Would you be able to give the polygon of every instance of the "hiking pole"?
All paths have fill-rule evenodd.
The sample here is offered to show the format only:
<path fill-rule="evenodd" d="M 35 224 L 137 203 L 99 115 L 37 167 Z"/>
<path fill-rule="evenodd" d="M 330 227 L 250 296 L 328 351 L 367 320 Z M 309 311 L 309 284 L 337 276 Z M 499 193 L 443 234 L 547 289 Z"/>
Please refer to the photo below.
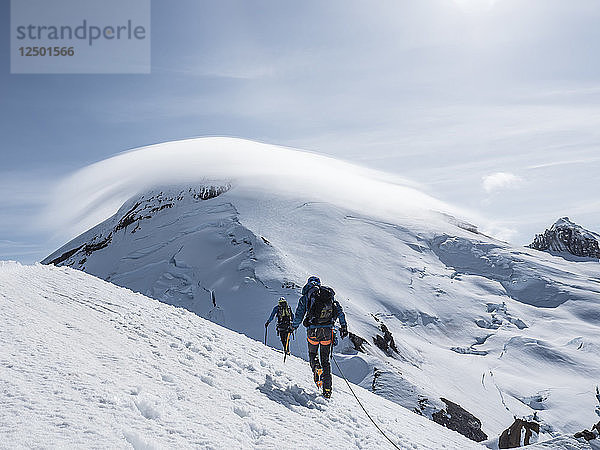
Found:
<path fill-rule="evenodd" d="M 264 344 L 267 345 L 267 334 L 268 326 L 265 326 L 265 333 Z"/>
<path fill-rule="evenodd" d="M 288 352 L 289 346 L 289 342 L 290 334 L 292 333 L 288 333 L 286 340 L 286 343 L 284 347 L 284 363 L 285 363 Z"/>

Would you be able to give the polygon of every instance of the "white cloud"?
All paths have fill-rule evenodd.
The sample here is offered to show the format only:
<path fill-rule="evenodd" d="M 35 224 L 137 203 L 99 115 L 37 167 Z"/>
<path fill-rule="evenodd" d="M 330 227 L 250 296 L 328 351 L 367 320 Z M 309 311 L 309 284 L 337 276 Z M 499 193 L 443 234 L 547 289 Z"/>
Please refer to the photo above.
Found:
<path fill-rule="evenodd" d="M 505 242 L 512 243 L 518 235 L 519 231 L 513 227 L 507 226 L 501 223 L 493 223 L 493 222 L 483 226 L 481 232 L 489 236 L 491 236 L 497 239 Z"/>
<path fill-rule="evenodd" d="M 445 212 L 471 221 L 470 214 L 419 191 L 412 182 L 399 177 L 354 165 L 340 160 L 310 152 L 234 138 L 210 137 L 163 143 L 133 150 L 85 167 L 62 181 L 55 190 L 41 222 L 47 226 L 77 234 L 112 215 L 127 199 L 139 192 L 156 186 L 205 182 L 209 180 L 224 180 L 233 182 L 235 186 L 257 191 L 289 195 L 307 200 L 325 201 L 359 212 L 392 220 L 398 217 L 431 218 L 430 211 Z"/>
<path fill-rule="evenodd" d="M 482 182 L 484 190 L 488 193 L 499 190 L 506 189 L 514 188 L 521 184 L 522 180 L 521 178 L 511 173 L 502 172 L 498 172 L 483 177 Z"/>

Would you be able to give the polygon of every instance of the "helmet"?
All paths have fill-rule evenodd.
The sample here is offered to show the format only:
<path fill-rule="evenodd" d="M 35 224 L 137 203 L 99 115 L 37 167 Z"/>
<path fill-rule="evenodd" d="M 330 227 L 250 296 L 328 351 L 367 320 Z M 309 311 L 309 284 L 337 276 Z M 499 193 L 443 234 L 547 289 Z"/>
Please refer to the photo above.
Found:
<path fill-rule="evenodd" d="M 287 303 L 286 298 L 285 300 L 285 296 L 284 298 L 283 296 L 279 298 L 279 303 Z"/>
<path fill-rule="evenodd" d="M 307 283 L 309 284 L 313 284 L 321 286 L 320 285 L 321 283 L 319 278 L 315 276 L 312 276 L 308 278 Z"/>

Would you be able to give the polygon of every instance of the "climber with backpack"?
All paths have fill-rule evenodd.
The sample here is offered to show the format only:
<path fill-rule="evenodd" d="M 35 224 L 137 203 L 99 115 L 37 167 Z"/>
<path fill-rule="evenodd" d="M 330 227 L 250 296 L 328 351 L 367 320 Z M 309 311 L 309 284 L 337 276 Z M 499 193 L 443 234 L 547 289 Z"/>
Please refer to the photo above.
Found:
<path fill-rule="evenodd" d="M 309 359 L 315 382 L 319 388 L 323 388 L 323 395 L 326 399 L 331 397 L 332 385 L 330 358 L 336 339 L 334 328 L 334 324 L 339 318 L 340 326 L 340 334 L 343 339 L 348 335 L 347 325 L 344 312 L 340 304 L 335 299 L 335 293 L 333 288 L 322 286 L 319 277 L 311 276 L 302 290 L 302 295 L 298 302 L 292 327 L 295 331 L 302 322 L 307 329 L 307 335 Z"/>
<path fill-rule="evenodd" d="M 289 305 L 284 297 L 280 297 L 278 304 L 274 307 L 270 316 L 265 324 L 265 330 L 276 315 L 277 317 L 277 327 L 276 325 L 277 332 L 280 337 L 285 355 L 289 355 L 289 340 L 290 336 L 293 331 L 292 327 L 292 323 L 294 319 L 294 315 Z"/>

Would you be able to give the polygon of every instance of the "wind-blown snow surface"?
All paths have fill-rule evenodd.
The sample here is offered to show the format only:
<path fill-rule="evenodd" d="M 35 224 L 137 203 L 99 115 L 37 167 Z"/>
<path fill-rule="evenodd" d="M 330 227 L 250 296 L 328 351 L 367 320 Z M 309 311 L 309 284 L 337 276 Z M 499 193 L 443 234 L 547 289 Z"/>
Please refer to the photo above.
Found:
<path fill-rule="evenodd" d="M 0 398 L 0 446 L 8 448 L 66 447 L 141 448 L 382 448 L 389 445 L 368 420 L 341 379 L 334 379 L 335 396 L 328 401 L 317 395 L 308 366 L 304 361 L 291 356 L 284 365 L 280 354 L 258 342 L 209 322 L 183 309 L 169 306 L 75 270 L 48 266 L 22 266 L 16 263 L 0 262 L 0 385 L 3 394 Z M 481 448 L 474 443 L 357 386 L 356 391 L 379 425 L 402 448 Z"/>
<path fill-rule="evenodd" d="M 527 248 L 514 248 L 478 233 L 475 228 L 452 218 L 414 208 L 414 198 L 396 203 L 394 195 L 412 195 L 408 190 L 385 190 L 385 183 L 361 193 L 356 202 L 339 200 L 340 190 L 327 202 L 325 189 L 317 202 L 313 193 L 299 187 L 297 177 L 286 191 L 271 191 L 247 174 L 244 180 L 229 179 L 211 184 L 224 188 L 218 196 L 203 195 L 207 182 L 149 190 L 130 198 L 114 216 L 71 241 L 45 260 L 77 268 L 168 303 L 177 305 L 261 341 L 267 316 L 281 294 L 294 306 L 306 277 L 315 274 L 334 289 L 348 317 L 350 331 L 366 340 L 361 354 L 346 340 L 335 349 L 343 368 L 352 381 L 427 417 L 443 407 L 442 397 L 459 404 L 482 421 L 482 430 L 492 439 L 512 424 L 514 416 L 528 416 L 536 413 L 542 423 L 542 440 L 561 433 L 573 434 L 596 423 L 594 389 L 600 378 L 600 281 L 597 262 L 572 262 Z M 374 345 L 375 335 L 383 335 L 381 324 L 392 332 L 398 351 L 382 351 Z M 305 337 L 302 326 L 291 347 L 295 355 L 306 357 Z M 360 193 L 361 177 L 345 180 L 342 185 L 357 184 L 349 193 Z M 278 340 L 271 328 L 268 344 L 278 346 Z M 387 212 L 380 206 L 387 201 L 394 205 Z M 423 202 L 425 209 L 439 206 L 433 202 Z M 213 304 L 210 291 L 217 293 Z"/>

